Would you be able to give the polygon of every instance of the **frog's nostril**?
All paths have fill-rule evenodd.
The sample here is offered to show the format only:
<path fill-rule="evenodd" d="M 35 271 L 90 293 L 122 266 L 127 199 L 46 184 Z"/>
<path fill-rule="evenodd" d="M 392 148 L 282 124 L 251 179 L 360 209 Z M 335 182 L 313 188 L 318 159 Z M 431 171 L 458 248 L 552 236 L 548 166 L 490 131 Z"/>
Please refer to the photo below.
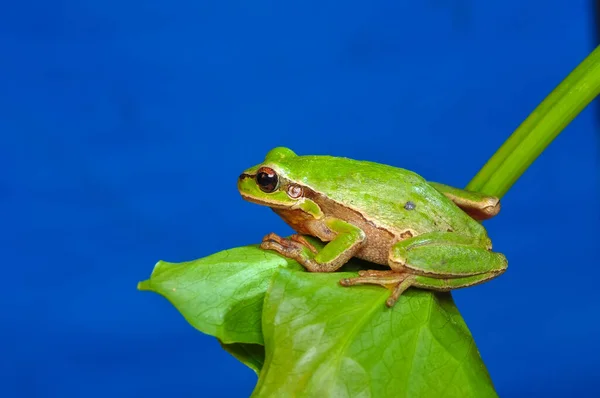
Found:
<path fill-rule="evenodd" d="M 243 180 L 248 178 L 252 178 L 252 176 L 248 174 L 244 173 L 243 173 L 238 177 L 238 181 L 243 181 Z"/>

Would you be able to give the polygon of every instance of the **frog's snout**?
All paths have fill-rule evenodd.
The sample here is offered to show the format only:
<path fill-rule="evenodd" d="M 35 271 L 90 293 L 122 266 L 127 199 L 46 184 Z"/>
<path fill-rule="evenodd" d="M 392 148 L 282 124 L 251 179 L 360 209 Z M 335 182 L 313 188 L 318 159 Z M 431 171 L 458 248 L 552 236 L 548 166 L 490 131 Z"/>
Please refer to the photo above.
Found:
<path fill-rule="evenodd" d="M 238 178 L 237 187 L 240 192 L 242 192 L 245 190 L 244 187 L 245 183 L 244 185 L 245 182 L 247 186 L 248 181 L 246 180 L 251 179 L 255 178 L 251 175 L 245 173 L 241 173 Z"/>
<path fill-rule="evenodd" d="M 239 175 L 238 180 L 238 188 L 242 182 L 247 179 L 253 179 L 254 177 L 248 174 L 244 173 L 243 173 Z"/>

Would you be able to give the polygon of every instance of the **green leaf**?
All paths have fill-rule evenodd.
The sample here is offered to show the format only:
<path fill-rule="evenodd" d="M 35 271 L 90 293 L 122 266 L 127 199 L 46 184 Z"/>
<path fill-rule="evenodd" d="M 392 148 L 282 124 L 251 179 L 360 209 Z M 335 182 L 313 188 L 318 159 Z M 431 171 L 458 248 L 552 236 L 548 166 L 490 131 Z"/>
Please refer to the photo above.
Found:
<path fill-rule="evenodd" d="M 484 166 L 468 185 L 466 189 L 500 197 L 506 193 L 531 164 L 544 150 L 583 109 L 600 93 L 600 45 L 587 57 L 545 98 Z"/>
<path fill-rule="evenodd" d="M 157 263 L 149 279 L 138 284 L 138 289 L 152 291 L 163 296 L 173 304 L 190 324 L 202 332 L 216 337 L 224 343 L 240 343 L 263 344 L 261 318 L 264 294 L 275 271 L 281 267 L 304 270 L 297 262 L 286 259 L 273 252 L 262 251 L 256 244 L 223 251 L 197 260 L 180 263 L 172 263 L 161 261 Z"/>
<path fill-rule="evenodd" d="M 373 286 L 356 286 L 345 288 L 338 285 L 339 278 L 355 276 L 351 273 L 316 274 L 280 270 L 275 276 L 265 299 L 263 319 L 263 331 L 265 338 L 266 360 L 253 396 L 258 397 L 289 396 L 344 397 L 431 397 L 435 396 L 456 397 L 495 397 L 494 388 L 469 331 L 454 304 L 450 294 L 436 294 L 416 289 L 409 289 L 391 310 L 384 306 L 390 290 Z"/>
<path fill-rule="evenodd" d="M 407 290 L 391 311 L 383 304 L 391 291 L 380 287 L 368 286 L 340 287 L 339 279 L 356 273 L 342 272 L 328 274 L 308 273 L 297 263 L 272 252 L 260 250 L 255 244 L 220 252 L 201 259 L 177 264 L 159 261 L 149 279 L 139 284 L 139 289 L 153 291 L 167 298 L 182 314 L 189 323 L 204 333 L 217 337 L 224 349 L 261 376 L 255 395 L 287 394 L 286 388 L 293 388 L 301 371 L 307 377 L 320 374 L 325 376 L 310 379 L 304 386 L 318 392 L 332 392 L 344 388 L 347 396 L 359 396 L 366 383 L 373 396 L 395 396 L 403 391 L 417 396 L 434 392 L 443 385 L 447 395 L 468 396 L 476 392 L 478 396 L 494 396 L 493 387 L 472 339 L 449 294 L 436 294 L 415 289 Z M 364 262 L 352 260 L 343 269 L 364 268 Z M 383 385 L 377 384 L 383 378 L 387 379 Z M 344 387 L 346 381 L 354 383 Z M 336 376 L 328 379 L 327 374 Z"/>
<path fill-rule="evenodd" d="M 264 346 L 257 344 L 237 343 L 227 344 L 220 342 L 221 346 L 241 362 L 253 370 L 258 375 L 263 366 L 265 359 L 265 350 Z"/>

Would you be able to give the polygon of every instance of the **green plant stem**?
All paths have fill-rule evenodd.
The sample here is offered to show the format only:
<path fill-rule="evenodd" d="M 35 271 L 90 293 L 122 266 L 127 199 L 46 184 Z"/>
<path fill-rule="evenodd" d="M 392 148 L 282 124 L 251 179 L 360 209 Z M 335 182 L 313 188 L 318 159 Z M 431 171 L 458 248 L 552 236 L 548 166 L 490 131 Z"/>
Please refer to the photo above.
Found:
<path fill-rule="evenodd" d="M 468 190 L 476 191 L 495 196 L 502 197 L 512 186 L 531 164 L 543 151 L 562 131 L 600 92 L 600 45 L 590 54 L 544 99 L 475 176 L 467 186 Z"/>

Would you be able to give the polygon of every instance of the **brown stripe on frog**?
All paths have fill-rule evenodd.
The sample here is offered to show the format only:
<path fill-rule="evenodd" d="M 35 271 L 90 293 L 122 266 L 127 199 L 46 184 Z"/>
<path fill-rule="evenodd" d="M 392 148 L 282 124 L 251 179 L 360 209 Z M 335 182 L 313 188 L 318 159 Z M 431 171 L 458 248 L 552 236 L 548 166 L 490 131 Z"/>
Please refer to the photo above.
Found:
<path fill-rule="evenodd" d="M 407 230 L 396 236 L 385 228 L 378 226 L 364 217 L 358 212 L 324 196 L 306 186 L 302 185 L 303 197 L 316 203 L 327 216 L 340 219 L 356 226 L 364 231 L 367 238 L 355 257 L 383 265 L 388 265 L 388 255 L 390 247 L 397 242 L 414 236 L 414 232 Z M 325 242 L 330 241 L 336 236 L 326 225 L 323 219 L 317 219 L 300 209 L 273 209 L 287 224 L 299 233 L 315 236 Z"/>

